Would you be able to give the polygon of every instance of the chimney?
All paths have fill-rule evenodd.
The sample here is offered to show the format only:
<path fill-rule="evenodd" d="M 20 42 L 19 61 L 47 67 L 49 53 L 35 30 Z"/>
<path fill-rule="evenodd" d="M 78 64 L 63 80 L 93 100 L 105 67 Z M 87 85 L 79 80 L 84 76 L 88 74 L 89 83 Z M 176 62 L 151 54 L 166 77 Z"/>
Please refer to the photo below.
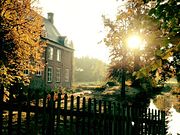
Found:
<path fill-rule="evenodd" d="M 53 20 L 54 15 L 51 11 L 49 14 L 48 12 L 48 19 L 53 25 L 54 20 L 54 18 Z"/>

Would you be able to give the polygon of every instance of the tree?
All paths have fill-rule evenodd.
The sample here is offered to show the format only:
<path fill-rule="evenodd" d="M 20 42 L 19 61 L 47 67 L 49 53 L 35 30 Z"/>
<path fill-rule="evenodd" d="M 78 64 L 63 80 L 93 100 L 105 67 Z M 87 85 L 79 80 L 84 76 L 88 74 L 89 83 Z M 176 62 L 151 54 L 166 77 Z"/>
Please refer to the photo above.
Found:
<path fill-rule="evenodd" d="M 171 56 L 172 59 L 173 60 L 164 62 L 164 64 L 166 69 L 165 70 L 167 73 L 167 70 L 172 69 L 172 68 L 176 70 L 175 74 L 177 77 L 178 82 L 180 82 L 180 54 L 179 56 L 180 48 L 180 10 L 179 11 L 180 7 L 179 0 L 158 0 L 155 4 L 155 6 L 149 11 L 149 15 L 159 20 L 161 27 L 161 28 L 166 34 L 170 40 L 169 39 L 169 44 L 171 44 L 172 45 L 164 49 L 166 50 L 164 51 L 168 52 L 167 55 Z"/>
<path fill-rule="evenodd" d="M 87 82 L 102 81 L 105 77 L 106 67 L 107 67 L 105 63 L 100 60 L 93 58 L 86 57 L 82 57 L 80 58 L 75 58 L 75 64 L 74 69 L 75 69 L 74 73 L 75 81 L 78 82 Z"/>
<path fill-rule="evenodd" d="M 124 7 L 119 10 L 116 16 L 116 19 L 112 21 L 104 16 L 104 21 L 105 27 L 108 31 L 104 41 L 111 51 L 111 64 L 109 70 L 109 77 L 115 78 L 120 81 L 121 74 L 124 68 L 127 74 L 128 72 L 132 79 L 132 74 L 137 79 L 151 83 L 155 87 L 159 81 L 156 81 L 156 74 L 158 69 L 161 68 L 163 60 L 166 56 L 166 53 L 163 52 L 163 49 L 168 47 L 168 40 L 166 36 L 161 30 L 157 20 L 154 18 L 149 16 L 148 13 L 152 5 L 146 4 L 141 0 L 129 0 Z M 132 35 L 138 35 L 142 40 L 139 49 L 135 50 L 127 47 L 128 39 Z"/>
<path fill-rule="evenodd" d="M 44 50 L 44 46 L 45 44 L 41 41 L 40 37 L 42 32 L 43 23 L 42 22 L 42 17 L 38 13 L 37 8 L 31 5 L 36 1 L 28 0 L 1 0 L 0 3 L 0 83 L 6 86 L 11 85 L 14 83 L 20 83 L 27 84 L 30 82 L 29 77 L 23 71 L 27 71 L 31 74 L 35 73 L 38 69 L 43 67 L 41 57 Z"/>

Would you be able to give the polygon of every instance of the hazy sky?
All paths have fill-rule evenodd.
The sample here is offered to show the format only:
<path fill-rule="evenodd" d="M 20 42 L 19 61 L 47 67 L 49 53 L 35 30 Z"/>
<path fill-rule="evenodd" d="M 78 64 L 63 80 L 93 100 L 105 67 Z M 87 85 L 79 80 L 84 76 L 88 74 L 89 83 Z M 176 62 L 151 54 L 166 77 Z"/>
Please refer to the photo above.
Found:
<path fill-rule="evenodd" d="M 47 12 L 53 12 L 54 14 L 54 23 L 56 27 L 59 31 L 61 35 L 66 36 L 68 36 L 73 41 L 75 50 L 75 56 L 84 56 L 88 55 L 88 56 L 97 58 L 102 60 L 107 61 L 108 57 L 108 51 L 105 46 L 106 45 L 101 44 L 97 44 L 103 39 L 104 35 L 104 28 L 102 18 L 102 13 L 111 17 L 115 14 L 118 3 L 116 0 L 39 0 L 40 4 L 40 8 L 41 6 L 43 10 L 43 16 L 47 17 Z"/>

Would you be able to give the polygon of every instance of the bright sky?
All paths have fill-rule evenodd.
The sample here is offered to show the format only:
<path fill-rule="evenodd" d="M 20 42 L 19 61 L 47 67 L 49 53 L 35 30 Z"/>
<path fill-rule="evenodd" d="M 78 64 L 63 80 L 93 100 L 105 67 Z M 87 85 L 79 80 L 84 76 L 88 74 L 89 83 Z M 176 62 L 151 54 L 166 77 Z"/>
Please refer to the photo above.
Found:
<path fill-rule="evenodd" d="M 62 36 L 67 36 L 72 40 L 74 44 L 75 53 L 75 57 L 88 56 L 100 59 L 106 62 L 108 61 L 109 54 L 108 53 L 108 49 L 102 44 L 97 44 L 103 39 L 104 35 L 104 29 L 102 17 L 101 18 L 102 14 L 109 15 L 107 16 L 111 17 L 115 15 L 118 4 L 121 1 L 113 0 L 39 0 L 40 4 L 40 8 L 41 6 L 43 10 L 43 16 L 47 18 L 47 12 L 53 12 L 54 14 L 54 24 L 59 31 Z"/>

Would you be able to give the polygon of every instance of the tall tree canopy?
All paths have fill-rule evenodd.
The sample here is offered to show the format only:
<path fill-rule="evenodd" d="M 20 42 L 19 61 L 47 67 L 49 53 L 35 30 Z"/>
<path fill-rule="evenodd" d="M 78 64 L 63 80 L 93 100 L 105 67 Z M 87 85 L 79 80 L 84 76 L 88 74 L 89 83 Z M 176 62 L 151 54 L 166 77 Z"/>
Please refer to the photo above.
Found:
<path fill-rule="evenodd" d="M 76 82 L 88 82 L 103 81 L 105 79 L 105 75 L 107 67 L 107 65 L 103 62 L 100 60 L 93 58 L 86 57 L 82 57 L 80 58 L 75 58 L 74 74 L 74 78 Z"/>
<path fill-rule="evenodd" d="M 157 19 L 148 15 L 150 11 L 154 4 L 154 3 L 150 2 L 145 4 L 142 0 L 129 0 L 125 5 L 120 7 L 115 20 L 111 20 L 108 18 L 104 17 L 104 21 L 105 27 L 108 31 L 107 35 L 104 40 L 106 44 L 111 50 L 111 65 L 109 71 L 109 77 L 119 79 L 121 74 L 121 68 L 125 68 L 127 72 L 136 76 L 136 79 L 142 79 L 143 81 L 147 80 L 149 82 L 155 87 L 160 82 L 161 78 L 157 78 L 162 74 L 165 75 L 163 79 L 166 79 L 167 72 L 163 70 L 166 66 L 168 59 L 173 53 L 165 49 L 170 47 L 168 37 L 166 33 L 161 29 L 160 30 L 161 25 Z M 139 48 L 137 49 L 128 48 L 129 37 L 133 35 L 137 36 L 141 38 L 141 42 L 139 42 Z M 172 70 L 168 70 L 169 74 L 172 74 Z M 165 74 L 162 73 L 166 72 Z"/>
<path fill-rule="evenodd" d="M 42 65 L 41 56 L 43 52 L 44 43 L 41 41 L 40 36 L 42 32 L 42 18 L 38 13 L 37 8 L 31 6 L 36 1 L 28 0 L 1 0 L 0 3 L 0 83 L 4 85 L 5 86 L 15 83 L 22 83 L 26 84 L 29 83 L 29 76 L 25 75 L 24 72 L 27 69 L 30 74 L 35 72 L 41 68 L 42 68 Z"/>
<path fill-rule="evenodd" d="M 180 54 L 179 56 L 180 48 L 180 9 L 180 5 L 179 0 L 157 0 L 154 7 L 149 11 L 149 15 L 159 20 L 161 27 L 161 28 L 168 37 L 171 45 L 170 47 L 166 48 L 166 51 L 169 51 L 171 54 L 172 61 L 167 61 L 167 63 L 166 64 L 170 66 L 168 67 L 173 67 L 176 71 L 177 80 L 180 82 Z M 167 67 L 166 70 L 168 70 Z"/>

